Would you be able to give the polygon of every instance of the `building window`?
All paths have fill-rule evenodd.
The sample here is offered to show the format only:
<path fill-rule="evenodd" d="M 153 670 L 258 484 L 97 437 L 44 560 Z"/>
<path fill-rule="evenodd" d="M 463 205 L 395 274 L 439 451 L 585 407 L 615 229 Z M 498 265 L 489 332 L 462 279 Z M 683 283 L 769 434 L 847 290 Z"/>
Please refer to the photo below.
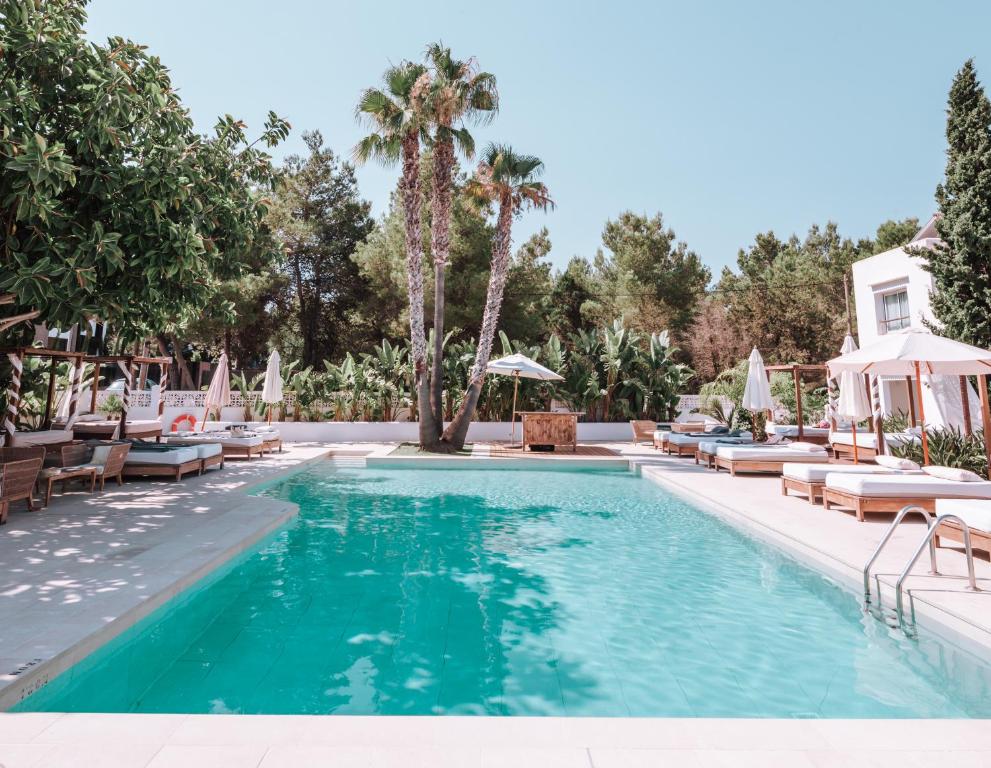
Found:
<path fill-rule="evenodd" d="M 886 333 L 909 327 L 911 319 L 909 309 L 907 290 L 902 290 L 882 295 L 882 309 L 881 332 Z"/>

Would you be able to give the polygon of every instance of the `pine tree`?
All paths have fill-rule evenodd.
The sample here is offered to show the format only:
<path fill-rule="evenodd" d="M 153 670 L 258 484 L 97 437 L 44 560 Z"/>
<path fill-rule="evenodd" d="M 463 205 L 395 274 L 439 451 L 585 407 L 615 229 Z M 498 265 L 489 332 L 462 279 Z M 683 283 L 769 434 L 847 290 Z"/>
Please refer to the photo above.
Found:
<path fill-rule="evenodd" d="M 936 198 L 943 215 L 936 227 L 945 245 L 925 254 L 933 279 L 932 308 L 940 331 L 951 337 L 983 347 L 991 346 L 991 105 L 977 77 L 972 60 L 968 60 L 957 74 L 951 88 L 948 102 L 946 179 L 937 189 Z"/>

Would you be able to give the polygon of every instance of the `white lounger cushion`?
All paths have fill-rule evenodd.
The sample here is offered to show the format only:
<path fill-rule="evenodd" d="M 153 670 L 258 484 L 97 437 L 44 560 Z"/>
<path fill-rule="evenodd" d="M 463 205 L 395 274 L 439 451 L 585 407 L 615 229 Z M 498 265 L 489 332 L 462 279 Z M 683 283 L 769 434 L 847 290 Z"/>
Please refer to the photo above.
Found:
<path fill-rule="evenodd" d="M 719 440 L 703 440 L 698 445 L 698 450 L 703 453 L 710 454 L 715 454 L 719 447 L 728 446 L 733 444 L 746 445 L 752 444 L 752 438 L 722 438 Z"/>
<path fill-rule="evenodd" d="M 937 499 L 935 505 L 936 515 L 945 514 L 954 514 L 961 518 L 969 527 L 985 532 L 991 532 L 991 501 L 956 499 Z"/>
<path fill-rule="evenodd" d="M 968 497 L 991 498 L 991 482 L 961 482 L 937 478 L 926 474 L 893 474 L 863 475 L 828 473 L 824 481 L 826 488 L 842 491 L 858 496 L 877 497 L 933 498 L 954 497 Z"/>
<path fill-rule="evenodd" d="M 198 459 L 206 459 L 218 455 L 222 453 L 222 445 L 214 442 L 204 443 L 193 446 L 188 446 L 196 450 Z"/>
<path fill-rule="evenodd" d="M 18 447 L 49 445 L 69 442 L 73 439 L 71 431 L 59 430 L 46 430 L 48 431 L 25 432 L 16 432 L 13 434 L 12 447 Z"/>
<path fill-rule="evenodd" d="M 766 430 L 768 434 L 779 434 L 785 437 L 798 437 L 799 432 L 797 425 L 790 425 L 768 424 Z M 831 433 L 828 428 L 805 426 L 803 428 L 803 435 L 825 437 Z"/>
<path fill-rule="evenodd" d="M 749 446 L 744 445 L 740 446 L 720 446 L 715 454 L 720 458 L 736 461 L 769 461 L 821 463 L 829 462 L 829 455 L 826 451 L 816 452 L 789 449 L 786 445 L 766 447 L 758 445 Z"/>
<path fill-rule="evenodd" d="M 805 482 L 823 483 L 827 474 L 866 474 L 870 475 L 885 474 L 920 474 L 920 470 L 894 470 L 889 468 L 868 464 L 825 464 L 785 463 L 782 468 L 782 475 L 788 478 Z"/>
<path fill-rule="evenodd" d="M 191 442 L 202 442 L 252 447 L 262 445 L 266 438 L 260 435 L 256 435 L 251 437 L 236 437 L 224 432 L 210 433 L 190 435 L 185 436 L 181 439 Z"/>
<path fill-rule="evenodd" d="M 885 444 L 894 447 L 920 441 L 919 437 L 905 433 L 885 434 Z M 875 449 L 877 444 L 875 433 L 858 430 L 856 437 L 857 447 Z M 830 432 L 828 442 L 853 447 L 853 434 L 849 432 Z"/>
<path fill-rule="evenodd" d="M 666 442 L 671 433 L 669 430 L 656 430 L 653 434 L 653 438 L 659 445 L 663 446 Z"/>
<path fill-rule="evenodd" d="M 151 451 L 133 450 L 128 453 L 125 463 L 134 465 L 155 464 L 175 466 L 199 459 L 195 446 L 187 448 L 177 448 L 166 451 Z"/>
<path fill-rule="evenodd" d="M 715 435 L 699 436 L 682 433 L 672 433 L 667 440 L 674 445 L 686 446 L 697 445 L 703 441 L 713 441 L 721 439 L 728 439 L 748 441 L 752 440 L 752 436 L 750 432 L 745 431 L 738 437 L 731 437 L 728 435 Z"/>

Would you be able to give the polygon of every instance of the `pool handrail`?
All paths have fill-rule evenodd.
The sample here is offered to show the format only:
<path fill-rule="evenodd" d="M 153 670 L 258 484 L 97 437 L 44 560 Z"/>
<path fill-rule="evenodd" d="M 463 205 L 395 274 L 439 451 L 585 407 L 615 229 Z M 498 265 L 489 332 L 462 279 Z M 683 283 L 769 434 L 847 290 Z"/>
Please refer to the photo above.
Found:
<path fill-rule="evenodd" d="M 864 596 L 865 604 L 871 604 L 870 570 L 878 558 L 897 527 L 908 514 L 917 511 L 924 516 L 927 526 L 927 530 L 932 528 L 933 520 L 928 511 L 919 505 L 908 504 L 899 511 L 875 549 L 872 555 L 864 567 L 863 572 Z M 935 542 L 930 538 L 930 556 L 931 568 L 930 573 L 934 575 L 938 574 L 936 559 Z M 879 584 L 878 589 L 878 599 L 879 605 L 881 597 Z"/>
<path fill-rule="evenodd" d="M 903 594 L 903 585 L 927 544 L 932 544 L 942 522 L 951 520 L 959 525 L 962 531 L 968 572 L 968 583 L 967 590 L 972 591 L 981 591 L 976 582 L 975 568 L 969 527 L 965 521 L 956 514 L 944 513 L 937 516 L 933 524 L 927 531 L 925 537 L 920 543 L 915 552 L 899 576 L 895 586 L 896 596 L 896 609 L 899 626 L 903 626 L 904 615 Z M 912 609 L 912 624 L 915 622 L 913 602 Z"/>

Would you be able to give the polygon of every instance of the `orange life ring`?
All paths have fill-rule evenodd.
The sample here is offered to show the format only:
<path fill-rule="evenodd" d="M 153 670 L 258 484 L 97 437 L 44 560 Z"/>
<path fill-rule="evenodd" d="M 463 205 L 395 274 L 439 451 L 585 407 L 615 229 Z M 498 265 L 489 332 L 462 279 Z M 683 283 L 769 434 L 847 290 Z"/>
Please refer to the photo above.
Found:
<path fill-rule="evenodd" d="M 195 417 L 191 414 L 182 414 L 173 421 L 171 427 L 171 432 L 186 431 L 195 431 L 196 423 Z"/>

